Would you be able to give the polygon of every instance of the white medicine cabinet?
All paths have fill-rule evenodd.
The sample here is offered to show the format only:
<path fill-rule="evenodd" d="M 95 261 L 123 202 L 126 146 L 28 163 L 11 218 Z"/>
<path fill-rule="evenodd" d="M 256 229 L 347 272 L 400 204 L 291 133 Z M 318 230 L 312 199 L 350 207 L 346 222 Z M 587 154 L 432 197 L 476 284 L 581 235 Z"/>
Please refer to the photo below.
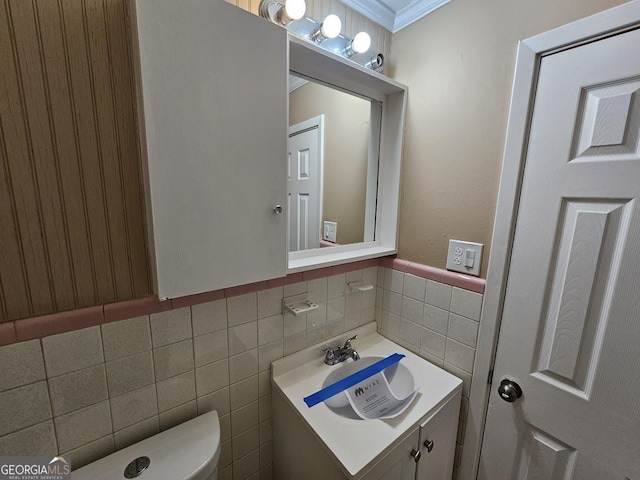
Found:
<path fill-rule="evenodd" d="M 289 273 L 396 253 L 402 142 L 406 104 L 406 87 L 385 77 L 288 34 L 285 29 L 221 0 L 136 0 L 131 2 L 133 48 L 136 58 L 140 137 L 146 179 L 149 233 L 158 297 L 173 298 L 281 277 Z M 382 105 L 374 241 L 287 254 L 287 169 L 288 77 L 290 69 L 304 76 L 375 101 Z"/>

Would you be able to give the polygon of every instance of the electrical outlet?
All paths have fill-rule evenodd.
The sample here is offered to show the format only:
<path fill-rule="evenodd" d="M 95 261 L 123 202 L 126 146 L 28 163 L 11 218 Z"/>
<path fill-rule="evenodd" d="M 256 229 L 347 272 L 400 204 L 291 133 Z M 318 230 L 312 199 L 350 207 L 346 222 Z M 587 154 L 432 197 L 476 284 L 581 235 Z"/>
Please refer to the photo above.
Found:
<path fill-rule="evenodd" d="M 337 243 L 337 223 L 329 221 L 324 221 L 323 228 L 323 239 L 330 242 Z"/>
<path fill-rule="evenodd" d="M 483 245 L 478 243 L 455 240 L 449 240 L 449 245 L 446 266 L 447 270 L 454 271 L 476 276 L 480 276 L 480 270 L 482 257 Z"/>

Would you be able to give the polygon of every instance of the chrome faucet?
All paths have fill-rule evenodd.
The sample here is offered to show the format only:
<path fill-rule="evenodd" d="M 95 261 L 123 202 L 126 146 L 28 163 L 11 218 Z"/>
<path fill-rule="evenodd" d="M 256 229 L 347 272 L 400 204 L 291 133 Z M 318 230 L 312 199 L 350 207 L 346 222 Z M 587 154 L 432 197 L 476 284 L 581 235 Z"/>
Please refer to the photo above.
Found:
<path fill-rule="evenodd" d="M 356 339 L 358 335 L 354 335 L 354 336 L 346 340 L 343 347 L 339 345 L 336 347 L 329 347 L 322 350 L 323 353 L 327 352 L 326 353 L 324 361 L 326 365 L 335 365 L 342 362 L 348 358 L 352 358 L 354 360 L 359 360 L 360 357 L 357 351 L 352 348 L 351 341 Z"/>

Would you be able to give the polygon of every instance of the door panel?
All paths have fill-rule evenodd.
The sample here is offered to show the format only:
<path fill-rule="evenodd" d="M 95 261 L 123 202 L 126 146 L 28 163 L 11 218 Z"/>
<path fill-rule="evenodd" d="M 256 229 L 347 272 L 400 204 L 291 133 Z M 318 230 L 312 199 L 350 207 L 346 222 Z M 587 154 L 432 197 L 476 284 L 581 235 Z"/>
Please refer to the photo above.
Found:
<path fill-rule="evenodd" d="M 542 322 L 542 340 L 535 352 L 537 370 L 534 374 L 541 380 L 551 382 L 569 392 L 588 398 L 603 340 L 596 333 L 603 330 L 605 321 L 602 309 L 606 301 L 607 286 L 613 285 L 611 275 L 619 269 L 620 258 L 614 258 L 614 252 L 620 249 L 628 231 L 629 203 L 584 201 L 579 199 L 563 199 L 556 243 L 557 256 L 550 281 L 550 300 Z"/>
<path fill-rule="evenodd" d="M 640 31 L 636 30 L 547 56 L 541 60 L 494 374 L 478 478 L 495 480 L 532 479 L 621 480 L 640 477 L 640 289 L 640 62 Z M 516 380 L 525 394 L 514 403 L 504 402 L 496 392 L 502 378 Z"/>
<path fill-rule="evenodd" d="M 575 460 L 575 450 L 556 439 L 530 426 L 527 441 L 524 447 L 520 453 L 521 457 L 521 469 L 519 478 L 534 479 L 551 479 L 564 480 L 570 478 L 568 474 L 571 466 Z"/>
<path fill-rule="evenodd" d="M 289 251 L 295 251 L 319 248 L 322 193 L 322 161 L 323 115 L 289 127 L 288 182 L 287 180 L 288 207 Z"/>

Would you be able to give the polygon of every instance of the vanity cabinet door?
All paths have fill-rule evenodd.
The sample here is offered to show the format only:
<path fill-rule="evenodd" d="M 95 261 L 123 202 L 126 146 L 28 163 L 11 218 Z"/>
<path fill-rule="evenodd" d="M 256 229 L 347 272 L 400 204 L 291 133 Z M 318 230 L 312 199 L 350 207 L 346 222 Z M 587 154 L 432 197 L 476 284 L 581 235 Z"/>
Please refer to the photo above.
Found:
<path fill-rule="evenodd" d="M 411 452 L 417 452 L 418 429 L 416 428 L 402 440 L 399 443 L 393 450 L 386 455 L 365 474 L 362 480 L 414 480 L 417 464 Z"/>
<path fill-rule="evenodd" d="M 420 425 L 419 445 L 422 455 L 417 465 L 416 480 L 448 480 L 452 478 L 456 443 L 456 438 L 461 397 L 461 393 L 459 392 L 431 417 Z"/>
<path fill-rule="evenodd" d="M 286 30 L 221 0 L 134 0 L 132 8 L 134 49 L 139 55 L 138 96 L 141 100 L 140 128 L 142 139 L 142 151 L 146 150 L 151 214 L 149 220 L 155 253 L 158 295 L 162 298 L 172 298 L 280 277 L 286 275 L 286 213 L 277 213 L 276 204 L 285 206 L 286 196 L 288 39 Z"/>

